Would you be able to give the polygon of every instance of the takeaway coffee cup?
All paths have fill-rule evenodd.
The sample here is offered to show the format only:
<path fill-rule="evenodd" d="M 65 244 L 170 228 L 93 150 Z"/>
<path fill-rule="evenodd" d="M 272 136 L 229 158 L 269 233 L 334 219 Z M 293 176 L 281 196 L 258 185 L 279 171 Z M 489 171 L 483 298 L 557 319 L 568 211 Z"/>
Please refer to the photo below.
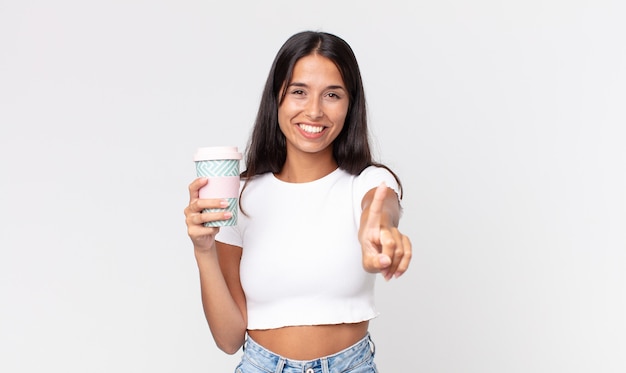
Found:
<path fill-rule="evenodd" d="M 199 190 L 199 197 L 205 199 L 226 199 L 229 203 L 227 210 L 231 212 L 232 216 L 230 219 L 210 222 L 205 223 L 205 226 L 212 227 L 236 225 L 238 214 L 238 202 L 240 181 L 239 170 L 239 166 L 242 156 L 237 147 L 224 146 L 220 147 L 201 147 L 196 150 L 194 157 L 197 177 L 208 177 L 208 184 Z M 214 212 L 223 211 L 223 209 L 204 209 L 203 212 Z"/>

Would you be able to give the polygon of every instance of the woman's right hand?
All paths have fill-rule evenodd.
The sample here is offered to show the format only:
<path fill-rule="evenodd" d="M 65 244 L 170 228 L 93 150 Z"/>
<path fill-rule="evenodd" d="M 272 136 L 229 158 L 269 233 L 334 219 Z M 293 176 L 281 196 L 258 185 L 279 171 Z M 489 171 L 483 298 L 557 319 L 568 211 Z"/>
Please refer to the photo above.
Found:
<path fill-rule="evenodd" d="M 188 206 L 183 210 L 186 218 L 187 232 L 193 243 L 195 251 L 206 252 L 214 248 L 215 236 L 219 231 L 219 227 L 205 227 L 204 223 L 212 221 L 226 220 L 231 218 L 232 213 L 226 210 L 218 212 L 208 212 L 202 213 L 203 209 L 211 208 L 212 209 L 226 209 L 229 201 L 220 199 L 200 199 L 199 194 L 199 190 L 209 182 L 207 178 L 196 178 L 189 186 L 189 195 L 190 197 Z"/>

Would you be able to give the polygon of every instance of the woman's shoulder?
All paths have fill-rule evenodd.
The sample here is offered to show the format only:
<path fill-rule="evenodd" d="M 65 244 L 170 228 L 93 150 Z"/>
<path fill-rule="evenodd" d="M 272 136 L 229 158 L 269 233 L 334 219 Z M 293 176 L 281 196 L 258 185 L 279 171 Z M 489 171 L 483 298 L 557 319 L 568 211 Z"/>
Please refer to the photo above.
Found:
<path fill-rule="evenodd" d="M 377 165 L 370 165 L 363 170 L 360 174 L 355 177 L 355 184 L 361 189 L 366 191 L 376 187 L 384 182 L 389 187 L 395 190 L 399 194 L 400 190 L 398 181 L 392 171 L 385 167 Z"/>
<path fill-rule="evenodd" d="M 242 183 L 246 182 L 250 183 L 255 182 L 255 183 L 260 181 L 270 179 L 268 178 L 273 178 L 273 173 L 268 171 L 264 173 L 258 174 L 251 176 L 246 176 L 243 172 L 240 178 Z"/>
<path fill-rule="evenodd" d="M 393 176 L 393 174 L 388 168 L 378 165 L 371 165 L 363 169 L 359 175 L 357 175 L 358 178 L 377 177 L 384 175 L 389 175 Z"/>

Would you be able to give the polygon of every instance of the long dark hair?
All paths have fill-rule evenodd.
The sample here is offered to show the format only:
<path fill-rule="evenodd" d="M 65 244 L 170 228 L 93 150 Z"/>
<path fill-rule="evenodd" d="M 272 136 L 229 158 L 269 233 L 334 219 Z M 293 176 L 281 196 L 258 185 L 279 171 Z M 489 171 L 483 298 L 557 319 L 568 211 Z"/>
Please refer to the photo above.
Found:
<path fill-rule="evenodd" d="M 314 54 L 320 55 L 333 61 L 339 70 L 349 95 L 349 106 L 343 129 L 333 143 L 333 154 L 338 167 L 353 175 L 358 175 L 367 167 L 372 165 L 386 168 L 394 175 L 402 191 L 400 181 L 396 174 L 386 166 L 374 161 L 371 154 L 367 121 L 365 95 L 359 67 L 352 49 L 344 40 L 332 34 L 323 32 L 305 31 L 291 36 L 279 50 L 273 62 L 262 94 L 260 105 L 250 139 L 246 149 L 246 169 L 240 174 L 247 182 L 254 176 L 268 172 L 277 173 L 281 171 L 287 157 L 286 140 L 278 125 L 278 108 L 286 93 L 287 84 L 292 78 L 294 66 L 299 59 Z"/>

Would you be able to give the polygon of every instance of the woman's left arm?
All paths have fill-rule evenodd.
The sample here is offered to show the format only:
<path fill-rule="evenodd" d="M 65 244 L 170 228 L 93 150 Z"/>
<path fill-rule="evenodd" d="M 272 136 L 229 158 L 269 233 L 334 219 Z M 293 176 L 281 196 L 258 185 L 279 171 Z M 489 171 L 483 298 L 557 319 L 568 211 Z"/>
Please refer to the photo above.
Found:
<path fill-rule="evenodd" d="M 383 184 L 367 192 L 362 201 L 362 211 L 358 236 L 361 244 L 363 255 L 363 266 L 366 271 L 372 273 L 380 272 L 387 281 L 394 277 L 399 277 L 407 270 L 412 256 L 412 247 L 409 238 L 398 230 L 401 213 L 401 208 L 396 191 Z"/>

